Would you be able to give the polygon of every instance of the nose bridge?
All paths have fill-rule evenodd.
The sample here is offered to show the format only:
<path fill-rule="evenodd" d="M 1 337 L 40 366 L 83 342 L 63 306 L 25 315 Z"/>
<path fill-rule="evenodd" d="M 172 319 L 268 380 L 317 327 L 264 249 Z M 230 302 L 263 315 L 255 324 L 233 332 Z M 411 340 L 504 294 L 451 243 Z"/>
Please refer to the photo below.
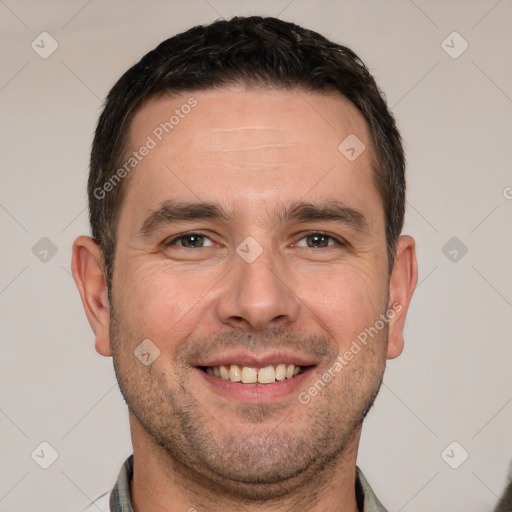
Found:
<path fill-rule="evenodd" d="M 224 323 L 229 323 L 236 326 L 261 330 L 295 321 L 298 315 L 299 305 L 294 293 L 292 283 L 287 283 L 288 275 L 285 264 L 273 253 L 270 245 L 261 245 L 253 237 L 247 237 L 237 248 L 233 258 L 233 268 L 229 275 L 225 290 L 219 300 L 218 311 L 219 319 Z"/>

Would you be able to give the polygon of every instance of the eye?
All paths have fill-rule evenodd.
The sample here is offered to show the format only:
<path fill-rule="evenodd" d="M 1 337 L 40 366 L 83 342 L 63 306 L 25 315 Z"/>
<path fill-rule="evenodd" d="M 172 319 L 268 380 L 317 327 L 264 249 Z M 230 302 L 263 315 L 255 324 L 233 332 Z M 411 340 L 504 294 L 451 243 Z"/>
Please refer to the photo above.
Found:
<path fill-rule="evenodd" d="M 325 248 L 330 246 L 339 245 L 345 245 L 343 242 L 332 236 L 322 232 L 310 232 L 301 238 L 296 245 L 298 246 L 311 248 L 318 249 Z M 305 244 L 301 242 L 305 240 Z"/>
<path fill-rule="evenodd" d="M 176 245 L 179 247 L 191 249 L 213 246 L 213 244 L 209 237 L 201 233 L 195 232 L 191 232 L 189 233 L 182 234 L 170 239 L 169 239 L 164 242 L 164 246 L 167 247 Z"/>

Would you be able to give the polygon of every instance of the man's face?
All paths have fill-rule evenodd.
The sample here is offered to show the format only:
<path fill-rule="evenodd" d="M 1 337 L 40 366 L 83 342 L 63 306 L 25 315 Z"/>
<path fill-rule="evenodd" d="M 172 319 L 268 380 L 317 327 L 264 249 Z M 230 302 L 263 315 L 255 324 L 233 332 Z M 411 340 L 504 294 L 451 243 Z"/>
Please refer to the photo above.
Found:
<path fill-rule="evenodd" d="M 139 149 L 151 138 L 157 143 L 132 172 L 119 219 L 112 289 L 113 295 L 110 340 L 120 386 L 136 422 L 187 472 L 219 481 L 226 488 L 249 489 L 252 483 L 284 485 L 285 480 L 316 471 L 343 451 L 359 435 L 361 422 L 380 386 L 386 358 L 387 325 L 305 405 L 299 399 L 350 347 L 353 340 L 387 311 L 389 290 L 383 205 L 374 184 L 371 163 L 371 143 L 365 121 L 354 106 L 340 96 L 281 90 L 239 88 L 209 90 L 150 100 L 137 112 L 131 127 L 128 154 Z M 143 340 L 151 340 L 161 353 L 150 365 L 144 365 L 133 353 Z M 367 148 L 353 161 L 351 150 L 341 152 L 337 146 L 353 133 Z M 178 123 L 159 142 L 155 129 L 178 109 L 183 114 Z M 179 213 L 175 206 L 214 204 L 224 217 L 197 208 Z M 231 382 L 237 379 L 237 364 L 244 380 L 251 382 L 258 368 L 272 366 L 259 375 L 263 383 Z M 299 375 L 288 379 L 282 369 L 292 364 L 301 368 Z M 192 109 L 182 109 L 192 96 L 198 104 Z M 223 364 L 222 377 L 210 374 Z M 149 361 L 154 355 L 151 348 L 144 357 Z"/>

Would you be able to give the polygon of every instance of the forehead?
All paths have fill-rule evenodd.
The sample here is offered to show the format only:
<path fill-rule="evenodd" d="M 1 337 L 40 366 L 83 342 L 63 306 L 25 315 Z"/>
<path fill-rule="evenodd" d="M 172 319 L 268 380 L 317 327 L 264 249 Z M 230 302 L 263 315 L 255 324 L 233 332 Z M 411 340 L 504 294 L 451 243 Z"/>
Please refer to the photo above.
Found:
<path fill-rule="evenodd" d="M 133 152 L 144 153 L 131 176 L 125 201 L 144 213 L 167 199 L 205 200 L 223 202 L 228 201 L 243 214 L 252 215 L 249 205 L 263 208 L 301 198 L 312 201 L 326 197 L 340 199 L 339 195 L 355 205 L 378 199 L 373 180 L 371 142 L 366 122 L 354 105 L 339 94 L 323 94 L 295 90 L 237 87 L 233 86 L 149 99 L 139 110 L 131 122 L 128 157 Z"/>

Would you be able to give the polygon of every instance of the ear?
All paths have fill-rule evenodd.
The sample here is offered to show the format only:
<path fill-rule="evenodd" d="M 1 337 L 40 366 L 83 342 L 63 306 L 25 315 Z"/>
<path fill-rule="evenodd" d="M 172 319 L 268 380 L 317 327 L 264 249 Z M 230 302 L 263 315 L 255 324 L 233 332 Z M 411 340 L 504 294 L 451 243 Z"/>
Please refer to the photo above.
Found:
<path fill-rule="evenodd" d="M 79 236 L 73 244 L 72 265 L 72 274 L 81 296 L 82 302 L 89 322 L 95 335 L 96 340 L 95 345 L 97 352 L 104 356 L 112 356 L 109 337 L 110 317 L 110 309 L 106 279 L 103 269 L 101 252 L 98 246 L 89 236 Z"/>
<path fill-rule="evenodd" d="M 403 330 L 406 316 L 413 292 L 416 286 L 418 277 L 417 265 L 415 249 L 415 242 L 413 238 L 409 236 L 401 236 L 397 244 L 396 252 L 393 269 L 390 277 L 389 322 L 389 326 L 387 348 L 387 358 L 392 359 L 398 357 L 402 352 L 404 345 Z"/>

